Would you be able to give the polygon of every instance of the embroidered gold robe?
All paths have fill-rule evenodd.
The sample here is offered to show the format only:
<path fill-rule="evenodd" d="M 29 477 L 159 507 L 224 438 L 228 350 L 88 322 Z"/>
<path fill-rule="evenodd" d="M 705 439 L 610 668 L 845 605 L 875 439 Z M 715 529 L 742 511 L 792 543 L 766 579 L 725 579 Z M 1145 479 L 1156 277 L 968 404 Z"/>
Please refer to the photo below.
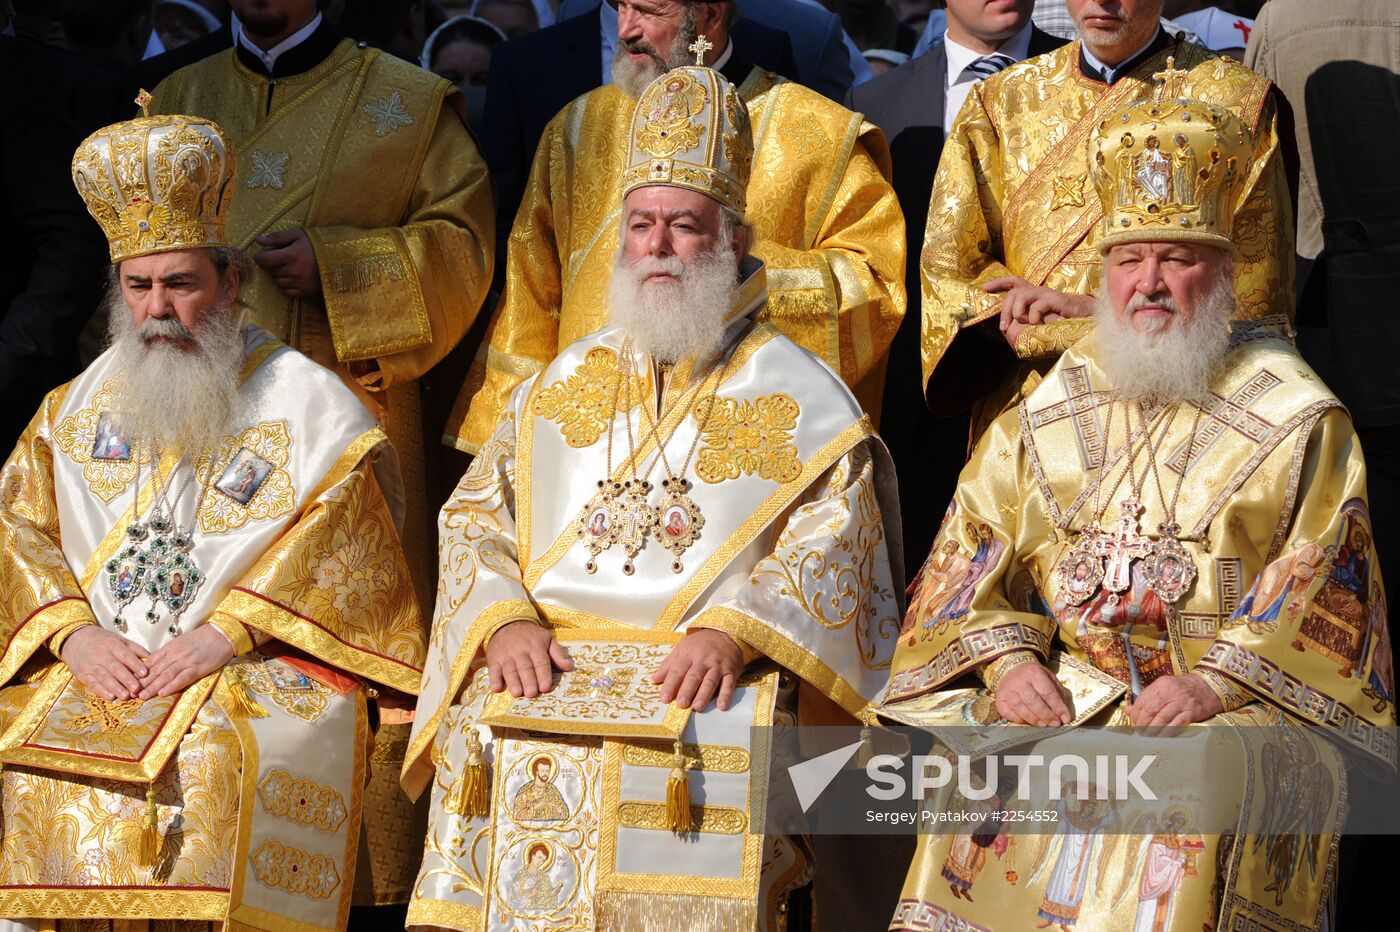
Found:
<path fill-rule="evenodd" d="M 772 922 L 782 898 L 810 872 L 797 845 L 748 823 L 745 785 L 751 768 L 767 768 L 766 756 L 748 749 L 750 726 L 792 721 L 776 694 L 791 693 L 792 673 L 854 716 L 884 683 L 899 610 L 900 540 L 888 457 L 854 399 L 831 370 L 768 325 L 754 323 L 765 299 L 762 265 L 745 280 L 721 363 L 706 374 L 684 363 L 663 380 L 643 356 L 642 371 L 624 380 L 620 370 L 622 331 L 610 327 L 577 342 L 514 392 L 509 410 L 441 513 L 442 583 L 404 782 L 412 793 L 428 788 L 433 802 L 425 855 L 408 922 L 466 930 L 534 927 L 545 915 L 578 928 L 639 929 L 642 915 L 701 930 L 752 928 L 761 916 Z M 702 767 L 688 774 L 700 831 L 681 839 L 651 816 L 648 792 L 663 791 L 671 759 L 651 742 L 588 735 L 522 738 L 519 731 L 477 725 L 487 693 L 480 648 L 496 629 L 519 618 L 542 622 L 563 636 L 583 628 L 664 639 L 698 626 L 726 631 L 756 652 L 734 710 L 691 715 L 682 739 Z M 629 425 L 643 464 L 656 460 L 653 417 L 673 470 L 695 449 L 687 475 L 704 521 L 700 539 L 680 555 L 681 571 L 656 539 L 645 544 L 628 576 L 618 546 L 600 552 L 595 573 L 587 572 L 588 503 L 607 469 L 608 432 L 612 432 L 614 471 L 622 476 Z M 518 775 L 536 776 L 533 753 L 551 756 L 569 819 L 537 824 L 514 803 Z M 465 817 L 455 803 L 465 775 L 466 733 L 480 731 L 495 777 L 491 817 Z M 543 870 L 507 846 L 525 831 L 552 852 Z M 778 662 L 787 673 L 764 674 L 762 657 Z"/>
<path fill-rule="evenodd" d="M 890 182 L 891 167 L 886 141 L 879 129 L 814 92 L 757 68 L 737 89 L 748 106 L 754 137 L 753 168 L 747 192 L 747 219 L 757 236 L 752 252 L 767 263 L 771 296 L 764 316 L 799 345 L 817 354 L 851 387 L 867 412 L 879 412 L 886 351 L 905 311 L 903 217 Z M 483 347 L 449 419 L 443 442 L 476 454 L 508 406 L 510 394 L 525 378 L 540 371 L 562 348 L 607 324 L 606 296 L 619 242 L 620 190 L 634 101 L 614 85 L 602 86 L 571 102 L 545 129 L 508 245 L 505 290 Z"/>
<path fill-rule="evenodd" d="M 1297 764 L 1318 763 L 1345 787 L 1338 748 L 1383 772 L 1394 769 L 1394 687 L 1385 606 L 1366 503 L 1366 466 L 1347 413 L 1283 335 L 1287 325 L 1277 319 L 1236 324 L 1231 354 L 1208 405 L 1147 412 L 1163 494 L 1151 476 L 1142 421 L 1135 415 L 1132 463 L 1126 462 L 1124 404 L 1108 423 L 1113 391 L 1095 360 L 1092 336 L 1067 351 L 1033 392 L 986 431 L 964 473 L 900 635 L 888 698 L 890 705 L 933 691 L 1014 652 L 1063 650 L 1128 684 L 1134 695 L 1161 675 L 1197 673 L 1206 677 L 1227 711 L 1211 723 L 1304 723 L 1316 726 L 1299 747 Z M 983 871 L 966 897 L 951 893 L 943 871 L 954 835 L 924 836 L 909 875 L 893 928 L 929 928 L 954 917 L 977 929 L 1054 919 L 1087 929 L 1146 928 L 1173 930 L 1277 926 L 1276 914 L 1317 929 L 1332 886 L 1336 833 L 1322 836 L 1314 859 L 1275 857 L 1275 849 L 1295 837 L 1284 834 L 1257 848 L 1248 832 L 1209 837 L 1191 850 L 1197 875 L 1170 875 L 1169 861 L 1185 862 L 1177 840 L 1162 825 L 1153 844 L 1118 845 L 1078 902 L 1056 886 L 1049 854 L 1070 842 L 1017 835 L 1021 860 Z M 1103 476 L 1099 525 L 1110 530 L 1132 489 L 1127 470 L 1143 478 L 1141 529 L 1157 529 L 1180 481 L 1175 517 L 1198 576 L 1173 607 L 1146 586 L 1141 558 L 1131 563 L 1131 585 L 1116 604 L 1101 587 L 1077 607 L 1064 595 L 1072 580 L 1059 570 L 1074 535 L 1093 520 L 1095 477 Z M 972 566 L 951 598 L 931 598 L 941 558 L 963 554 Z M 1253 801 L 1283 792 L 1266 765 L 1242 792 L 1244 819 Z M 1325 802 L 1339 827 L 1345 815 L 1344 789 Z M 1025 855 L 1038 844 L 1044 860 L 1038 876 Z M 1121 893 L 1137 880 L 1140 871 L 1142 899 Z M 1092 832 L 1076 841 L 1095 848 Z M 1171 914 L 1165 927 L 1147 920 Z"/>
<path fill-rule="evenodd" d="M 1250 320 L 1293 308 L 1293 221 L 1270 82 L 1241 65 L 1190 43 L 1180 43 L 1150 58 L 1112 86 L 1084 77 L 1079 68 L 1080 42 L 1074 41 L 1058 50 L 1009 67 L 974 86 L 946 142 L 935 180 L 920 263 L 923 294 L 921 337 L 923 373 L 929 403 L 934 409 L 963 410 L 973 403 L 973 440 L 1009 404 L 1031 389 L 1059 354 L 1090 330 L 1088 317 L 1025 327 L 1018 336 L 1013 366 L 1003 363 L 1005 341 L 995 324 L 981 325 L 999 315 L 1003 296 L 983 291 L 983 283 L 1009 274 L 1069 294 L 1089 294 L 1098 289 L 1102 258 L 1098 249 L 1102 211 L 1088 174 L 1088 140 L 1101 121 L 1133 101 L 1155 96 L 1158 85 L 1152 75 L 1163 71 L 1169 54 L 1186 74 L 1178 96 L 1206 101 L 1231 110 L 1255 135 L 1255 152 L 1247 185 L 1233 224 L 1239 317 Z"/>
<path fill-rule="evenodd" d="M 158 533 L 133 546 L 126 533 L 136 500 L 144 518 L 155 495 L 155 469 L 166 489 L 181 487 L 191 468 L 167 454 L 157 463 L 107 415 L 113 373 L 109 351 L 73 382 L 51 392 L 0 473 L 0 744 L 3 835 L 0 839 L 0 916 L 32 919 L 175 919 L 241 922 L 252 928 L 343 929 L 354 882 L 371 745 L 367 698 L 384 687 L 415 694 L 423 656 L 423 629 L 389 500 L 400 500 L 392 451 L 370 413 L 335 376 L 262 331 L 248 329 L 236 420 L 243 428 L 225 440 L 222 456 L 200 458 L 190 492 L 176 497 L 176 527 L 193 527 L 192 567 L 178 584 L 167 570 L 170 592 L 191 591 L 181 627 L 215 624 L 234 646 L 234 661 L 172 698 L 107 702 L 81 688 L 58 657 L 63 641 L 84 625 L 113 626 L 120 609 L 130 639 L 152 652 L 171 639 L 168 610 L 149 623 L 147 588 L 166 581 L 127 548 L 154 546 Z M 156 832 L 153 866 L 144 865 L 140 840 L 149 820 Z M 123 611 L 118 595 L 140 592 Z"/>
<path fill-rule="evenodd" d="M 323 293 L 313 298 L 289 299 L 260 267 L 241 293 L 257 324 L 342 376 L 375 414 L 399 454 L 407 497 L 403 543 L 425 616 L 432 605 L 436 553 L 420 404 L 416 381 L 455 346 L 475 318 L 490 285 L 495 237 L 493 196 L 485 164 L 463 121 L 461 95 L 432 73 L 346 39 L 316 68 L 274 82 L 245 68 L 230 49 L 176 72 L 156 87 L 151 113 L 187 113 L 215 120 L 238 148 L 238 178 L 227 221 L 231 244 L 256 251 L 256 236 L 295 227 L 306 228 L 316 253 Z"/>

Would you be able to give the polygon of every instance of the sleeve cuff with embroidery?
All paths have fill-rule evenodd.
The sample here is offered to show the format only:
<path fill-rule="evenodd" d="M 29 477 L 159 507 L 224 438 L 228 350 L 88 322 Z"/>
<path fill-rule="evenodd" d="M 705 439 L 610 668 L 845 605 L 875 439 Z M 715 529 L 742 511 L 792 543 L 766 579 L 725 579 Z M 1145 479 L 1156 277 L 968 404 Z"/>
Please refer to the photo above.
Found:
<path fill-rule="evenodd" d="M 1226 676 L 1214 670 L 1197 668 L 1191 672 L 1201 678 L 1219 698 L 1225 712 L 1234 711 L 1248 704 L 1253 700 L 1250 694 L 1237 686 Z"/>
<path fill-rule="evenodd" d="M 1015 650 L 994 659 L 979 667 L 977 671 L 989 691 L 995 692 L 998 684 L 1008 671 L 1014 667 L 1027 663 L 1039 663 L 1039 658 L 1034 652 L 1027 650 Z"/>
<path fill-rule="evenodd" d="M 97 624 L 93 620 L 80 620 L 71 623 L 61 628 L 50 637 L 47 643 L 50 650 L 56 658 L 62 659 L 61 649 L 69 636 L 81 628 Z"/>
<path fill-rule="evenodd" d="M 207 622 L 222 633 L 233 647 L 236 656 L 240 656 L 249 652 L 268 638 L 257 640 L 258 632 L 228 614 L 216 613 Z"/>

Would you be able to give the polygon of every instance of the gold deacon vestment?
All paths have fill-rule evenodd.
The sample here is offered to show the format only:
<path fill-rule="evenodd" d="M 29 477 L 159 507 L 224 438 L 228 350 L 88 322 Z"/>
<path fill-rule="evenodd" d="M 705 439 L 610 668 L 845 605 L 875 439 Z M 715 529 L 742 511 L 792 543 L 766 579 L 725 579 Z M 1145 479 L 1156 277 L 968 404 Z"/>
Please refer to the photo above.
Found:
<path fill-rule="evenodd" d="M 309 234 L 319 266 L 322 295 L 297 299 L 287 297 L 260 267 L 240 295 L 257 323 L 314 360 L 339 372 L 375 414 L 399 454 L 407 499 L 403 543 L 425 615 L 432 605 L 436 556 L 417 380 L 457 344 L 478 312 L 491 282 L 495 234 L 492 192 L 485 163 L 464 124 L 461 95 L 449 83 L 424 70 L 346 38 L 322 63 L 303 73 L 271 80 L 246 68 L 230 49 L 175 72 L 156 88 L 150 112 L 198 115 L 217 121 L 239 151 L 237 181 L 227 221 L 229 244 L 256 251 L 257 236 L 300 226 Z"/>
<path fill-rule="evenodd" d="M 833 372 L 759 318 L 765 296 L 763 265 L 752 263 L 737 302 L 721 362 L 697 373 L 689 361 L 662 375 L 647 359 L 627 376 L 624 334 L 610 327 L 575 343 L 513 393 L 509 410 L 441 513 L 442 584 L 420 705 L 405 771 L 405 787 L 432 794 L 430 829 L 408 922 L 465 930 L 534 928 L 637 929 L 659 921 L 676 928 L 732 930 L 777 922 L 787 892 L 810 876 L 811 865 L 796 841 L 764 835 L 762 793 L 750 800 L 750 776 L 764 787 L 768 764 L 763 726 L 792 723 L 789 701 L 798 678 L 855 716 L 883 686 L 898 622 L 901 558 L 890 460 L 853 397 Z M 691 626 L 723 630 L 747 645 L 752 656 L 731 709 L 680 714 L 696 832 L 675 835 L 666 822 L 667 779 L 674 762 L 671 741 L 642 740 L 631 721 L 660 659 Z M 541 701 L 544 716 L 573 716 L 561 735 L 482 725 L 491 701 L 480 646 L 499 627 L 520 618 L 545 623 L 571 649 L 584 683 L 563 684 Z M 637 463 L 655 463 L 658 434 L 671 467 L 682 470 L 698 513 L 664 503 L 660 472 L 647 501 L 660 508 L 649 540 L 629 562 L 626 552 L 632 519 L 597 507 L 598 480 L 607 475 L 610 432 L 615 478 L 628 479 L 626 431 L 637 440 Z M 478 736 L 493 775 L 487 815 L 466 814 L 461 804 Z M 584 662 L 580 639 L 619 642 L 630 664 Z M 701 533 L 676 555 L 663 542 L 690 530 Z M 589 552 L 616 531 L 615 545 Z"/>
<path fill-rule="evenodd" d="M 1204 674 L 1227 710 L 1211 724 L 1273 724 L 1296 737 L 1255 739 L 1256 766 L 1246 786 L 1219 786 L 1219 792 L 1243 800 L 1236 832 L 1201 837 L 1187 806 L 1141 835 L 1105 834 L 1110 813 L 1101 806 L 1085 806 L 1054 835 L 1018 835 L 968 855 L 967 834 L 923 835 L 892 928 L 1028 929 L 1046 921 L 1084 929 L 1318 928 L 1334 881 L 1338 832 L 1299 838 L 1285 818 L 1277 837 L 1253 836 L 1243 828 L 1268 799 L 1286 813 L 1296 801 L 1339 830 L 1344 819 L 1346 770 L 1333 743 L 1381 771 L 1394 770 L 1394 689 L 1386 610 L 1367 508 L 1365 464 L 1347 413 L 1287 341 L 1285 320 L 1235 323 L 1230 354 L 1206 407 L 1166 405 L 1128 424 L 1096 359 L 1092 335 L 1065 353 L 1031 394 L 987 429 L 966 469 L 915 593 L 897 648 L 887 705 L 894 707 L 1028 650 L 1044 661 L 1053 646 L 1139 690 L 1161 675 Z M 1183 559 L 1133 556 L 1121 596 L 1095 580 L 1094 561 L 1068 559 L 1078 532 L 1095 520 L 1109 533 L 1122 529 L 1120 504 L 1140 497 L 1143 534 L 1172 519 L 1179 524 Z M 1172 605 L 1154 586 L 1185 584 L 1185 593 Z M 1131 457 L 1124 454 L 1128 426 L 1137 437 Z M 1148 456 L 1155 455 L 1161 488 L 1152 477 Z M 1103 493 L 1094 515 L 1098 475 Z"/>
<path fill-rule="evenodd" d="M 393 454 L 373 417 L 336 376 L 262 331 L 248 328 L 233 433 L 218 456 L 203 455 L 189 484 L 190 466 L 167 452 L 158 462 L 108 415 L 114 375 L 111 350 L 74 381 L 51 392 L 0 473 L 0 710 L 3 822 L 0 844 L 0 917 L 37 919 L 199 920 L 266 929 L 343 930 L 348 914 L 362 836 L 374 685 L 416 693 L 424 650 L 422 623 L 386 495 L 397 494 Z M 231 640 L 236 655 L 229 664 L 172 697 L 108 701 L 81 686 L 57 657 L 63 641 L 82 626 L 101 624 L 153 651 L 172 639 L 170 610 L 184 630 L 212 623 Z M 133 514 L 152 515 L 159 488 L 175 498 L 172 530 L 146 520 L 144 534 L 132 534 Z M 187 534 L 194 544 L 182 553 L 178 538 Z"/>
<path fill-rule="evenodd" d="M 768 266 L 770 297 L 765 314 L 784 334 L 828 363 L 855 393 L 867 412 L 879 412 L 887 348 L 905 311 L 903 217 L 890 181 L 891 165 L 883 133 L 854 113 L 803 87 L 756 67 L 737 89 L 747 106 L 753 135 L 753 159 L 747 190 L 747 221 L 754 230 L 752 252 Z M 621 206 L 615 195 L 627 166 L 630 126 L 637 101 L 611 84 L 575 99 L 545 127 L 508 245 L 504 293 L 481 352 L 450 416 L 443 442 L 475 454 L 508 408 L 511 391 L 527 377 L 540 371 L 562 348 L 607 324 L 607 291 L 618 249 Z"/>
<path fill-rule="evenodd" d="M 1080 68 L 1081 43 L 1076 40 L 1056 51 L 1013 65 L 974 86 L 947 140 L 935 180 L 921 259 L 923 306 L 921 329 L 923 375 L 929 402 L 935 408 L 961 409 L 973 403 L 973 441 L 1004 408 L 1032 389 L 1057 356 L 1091 329 L 1088 317 L 1025 327 L 1018 336 L 1013 371 L 995 371 L 996 358 L 966 344 L 985 338 L 1006 343 L 999 331 L 963 333 L 999 315 L 1004 295 L 983 291 L 983 283 L 1009 274 L 1071 295 L 1093 293 L 1098 289 L 1101 267 L 1102 209 L 1089 176 L 1088 143 L 1102 122 L 1136 100 L 1156 97 L 1168 82 L 1166 97 L 1198 99 L 1230 110 L 1255 136 L 1247 190 L 1234 217 L 1236 291 L 1241 319 L 1259 318 L 1293 306 L 1293 218 L 1269 81 L 1236 62 L 1182 41 L 1150 57 L 1111 86 L 1084 76 Z M 1168 157 L 1177 151 L 1173 139 L 1157 141 Z M 1176 73 L 1163 78 L 1172 56 Z"/>

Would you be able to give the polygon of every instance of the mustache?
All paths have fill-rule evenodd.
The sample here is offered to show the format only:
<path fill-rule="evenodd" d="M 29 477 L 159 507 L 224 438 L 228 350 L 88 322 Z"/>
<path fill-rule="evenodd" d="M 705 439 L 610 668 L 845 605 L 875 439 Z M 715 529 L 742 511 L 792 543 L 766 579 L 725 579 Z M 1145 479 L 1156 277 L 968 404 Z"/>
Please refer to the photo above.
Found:
<path fill-rule="evenodd" d="M 136 335 L 144 346 L 149 346 L 159 340 L 166 340 L 185 345 L 193 344 L 195 341 L 193 333 L 175 317 L 167 318 L 147 318 L 136 331 Z"/>
<path fill-rule="evenodd" d="M 665 63 L 663 57 L 652 43 L 643 37 L 639 37 L 632 39 L 620 39 L 621 46 L 628 52 L 635 54 L 645 54 L 661 64 Z"/>
<path fill-rule="evenodd" d="M 631 265 L 631 270 L 637 281 L 641 281 L 652 274 L 669 274 L 678 281 L 684 281 L 687 273 L 687 266 L 678 256 L 663 257 L 649 256 L 643 256 Z"/>
<path fill-rule="evenodd" d="M 1125 309 L 1127 313 L 1131 314 L 1149 303 L 1160 307 L 1174 314 L 1180 314 L 1180 308 L 1172 298 L 1166 292 L 1158 292 L 1148 295 L 1137 293 L 1131 298 Z"/>

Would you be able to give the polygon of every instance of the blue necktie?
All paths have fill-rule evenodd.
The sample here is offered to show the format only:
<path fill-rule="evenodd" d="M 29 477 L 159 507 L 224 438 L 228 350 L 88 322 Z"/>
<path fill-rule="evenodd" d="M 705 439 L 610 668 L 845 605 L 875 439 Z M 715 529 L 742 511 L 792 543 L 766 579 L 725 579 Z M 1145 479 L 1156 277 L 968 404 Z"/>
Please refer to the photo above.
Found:
<path fill-rule="evenodd" d="M 970 74 L 979 80 L 994 74 L 1015 63 L 1011 57 L 1000 53 L 993 54 L 977 58 L 962 70 L 964 75 Z"/>

